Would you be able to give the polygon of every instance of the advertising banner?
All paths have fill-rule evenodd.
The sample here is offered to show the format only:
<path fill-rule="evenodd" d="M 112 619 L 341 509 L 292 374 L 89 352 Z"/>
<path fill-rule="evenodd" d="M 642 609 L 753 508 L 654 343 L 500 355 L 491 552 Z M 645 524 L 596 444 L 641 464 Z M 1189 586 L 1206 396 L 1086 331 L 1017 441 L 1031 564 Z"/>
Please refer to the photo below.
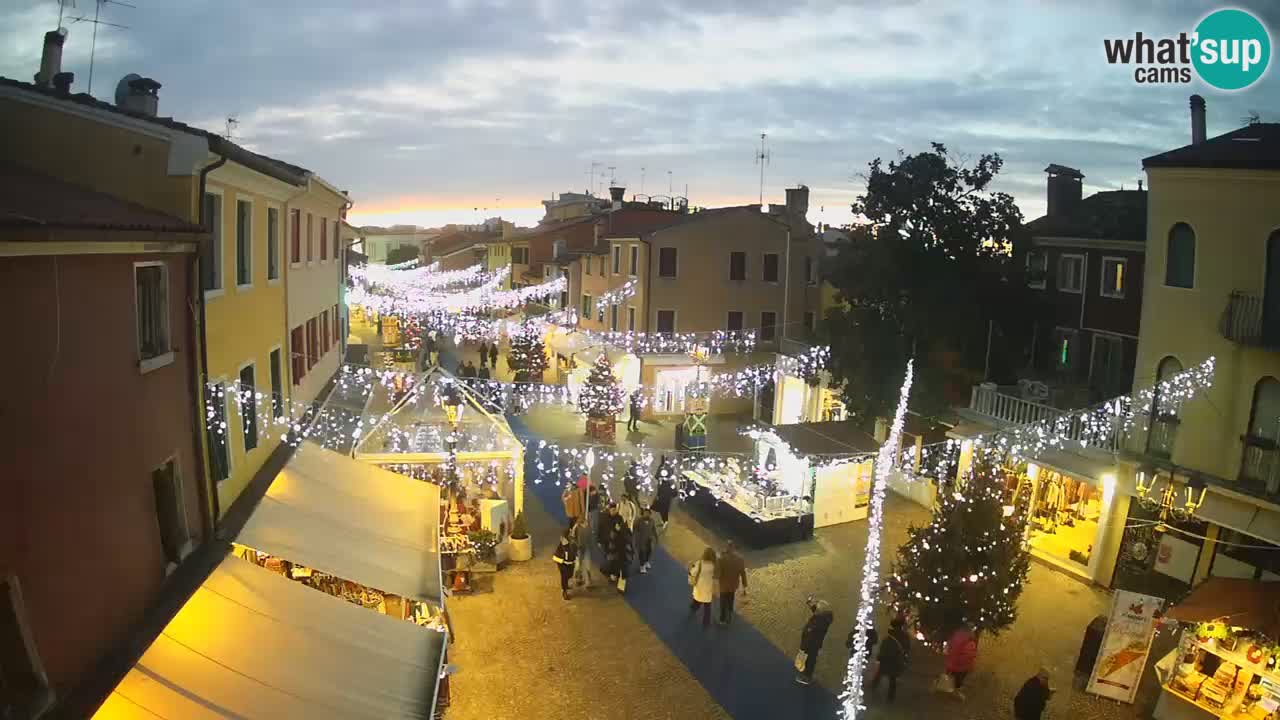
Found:
<path fill-rule="evenodd" d="M 1155 615 L 1164 601 L 1156 597 L 1125 591 L 1116 591 L 1103 640 L 1087 688 L 1089 692 L 1105 697 L 1129 703 L 1133 702 L 1145 667 L 1154 633 L 1156 620 Z"/>

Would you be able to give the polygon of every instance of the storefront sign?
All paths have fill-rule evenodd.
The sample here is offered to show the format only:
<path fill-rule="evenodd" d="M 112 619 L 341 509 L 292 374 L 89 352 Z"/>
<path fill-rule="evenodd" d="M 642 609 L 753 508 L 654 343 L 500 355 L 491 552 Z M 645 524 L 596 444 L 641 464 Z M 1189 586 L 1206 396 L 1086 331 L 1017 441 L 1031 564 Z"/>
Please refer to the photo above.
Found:
<path fill-rule="evenodd" d="M 1105 697 L 1129 703 L 1133 703 L 1145 666 L 1155 628 L 1155 614 L 1164 603 L 1160 598 L 1126 591 L 1115 591 L 1113 601 L 1106 631 L 1087 688 L 1089 692 Z"/>

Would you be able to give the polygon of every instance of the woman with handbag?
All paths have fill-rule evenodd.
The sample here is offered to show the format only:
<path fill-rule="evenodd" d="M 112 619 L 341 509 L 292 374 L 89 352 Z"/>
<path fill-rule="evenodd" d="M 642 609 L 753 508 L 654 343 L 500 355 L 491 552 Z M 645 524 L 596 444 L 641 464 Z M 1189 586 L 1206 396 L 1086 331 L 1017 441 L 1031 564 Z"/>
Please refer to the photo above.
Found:
<path fill-rule="evenodd" d="M 963 701 L 965 697 L 961 689 L 967 676 L 976 665 L 977 647 L 976 636 L 968 626 L 962 625 L 954 631 L 945 644 L 944 663 L 945 675 L 940 680 L 941 689 L 946 691 L 949 677 L 950 692 Z"/>
<path fill-rule="evenodd" d="M 896 696 L 898 678 L 905 670 L 910 656 L 910 640 L 905 628 L 905 620 L 901 617 L 897 617 L 892 620 L 888 637 L 881 643 L 878 658 L 878 665 L 871 684 L 871 691 L 876 692 L 883 676 L 887 677 L 889 683 L 887 696 L 888 702 L 893 702 Z"/>
<path fill-rule="evenodd" d="M 795 659 L 795 668 L 797 672 L 794 680 L 800 685 L 810 685 L 816 665 L 816 659 L 833 619 L 833 613 L 827 601 L 811 598 L 806 601 L 812 613 L 801 632 L 800 650 Z"/>
<path fill-rule="evenodd" d="M 689 570 L 688 581 L 691 588 L 691 596 L 690 613 L 695 614 L 701 605 L 703 612 L 703 627 L 710 627 L 711 606 L 717 585 L 716 562 L 716 553 L 711 547 L 707 547 L 700 560 L 696 561 L 690 565 Z"/>

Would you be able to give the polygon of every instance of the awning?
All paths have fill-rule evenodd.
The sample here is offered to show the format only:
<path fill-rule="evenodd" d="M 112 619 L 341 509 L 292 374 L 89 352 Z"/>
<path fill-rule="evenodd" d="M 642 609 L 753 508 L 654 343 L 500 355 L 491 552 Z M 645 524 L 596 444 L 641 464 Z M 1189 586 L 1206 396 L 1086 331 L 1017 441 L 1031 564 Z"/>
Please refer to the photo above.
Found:
<path fill-rule="evenodd" d="M 1081 480 L 1085 480 L 1095 484 L 1100 482 L 1105 474 L 1116 474 L 1117 469 L 1114 460 L 1096 459 L 1086 454 L 1086 451 L 1048 449 L 1026 460 L 1032 463 Z"/>
<path fill-rule="evenodd" d="M 187 602 L 93 716 L 98 719 L 113 720 L 119 718 L 190 720 L 237 718 L 431 718 L 446 638 L 445 634 L 369 610 L 306 586 L 229 555 Z"/>
<path fill-rule="evenodd" d="M 1232 625 L 1262 632 L 1273 640 L 1280 639 L 1280 582 L 1268 582 L 1236 578 L 1210 577 L 1195 588 L 1190 595 L 1167 613 L 1167 617 L 1185 622 L 1207 622 L 1222 619 Z"/>
<path fill-rule="evenodd" d="M 441 600 L 438 547 L 439 487 L 309 444 L 293 456 L 274 481 L 235 542 L 317 570 L 386 592 L 438 604 Z"/>

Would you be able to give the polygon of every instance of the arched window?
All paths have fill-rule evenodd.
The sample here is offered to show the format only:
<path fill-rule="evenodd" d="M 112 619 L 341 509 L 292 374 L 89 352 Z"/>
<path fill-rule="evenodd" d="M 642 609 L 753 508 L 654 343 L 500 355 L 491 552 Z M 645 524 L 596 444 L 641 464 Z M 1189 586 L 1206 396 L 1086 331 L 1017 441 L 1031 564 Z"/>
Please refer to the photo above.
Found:
<path fill-rule="evenodd" d="M 1166 270 L 1165 285 L 1170 287 L 1189 288 L 1194 287 L 1196 240 L 1195 234 L 1190 226 L 1184 223 L 1177 223 L 1170 229 L 1167 245 Z"/>
<path fill-rule="evenodd" d="M 1249 436 L 1253 438 L 1261 438 L 1273 441 L 1280 441 L 1280 381 L 1272 377 L 1265 377 L 1258 382 L 1255 388 L 1249 430 Z"/>
<path fill-rule="evenodd" d="M 1168 415 L 1177 415 L 1177 398 L 1170 397 L 1167 391 L 1162 387 L 1162 382 L 1184 371 L 1181 364 L 1174 356 L 1166 356 L 1158 365 L 1154 403 L 1157 416 Z"/>

